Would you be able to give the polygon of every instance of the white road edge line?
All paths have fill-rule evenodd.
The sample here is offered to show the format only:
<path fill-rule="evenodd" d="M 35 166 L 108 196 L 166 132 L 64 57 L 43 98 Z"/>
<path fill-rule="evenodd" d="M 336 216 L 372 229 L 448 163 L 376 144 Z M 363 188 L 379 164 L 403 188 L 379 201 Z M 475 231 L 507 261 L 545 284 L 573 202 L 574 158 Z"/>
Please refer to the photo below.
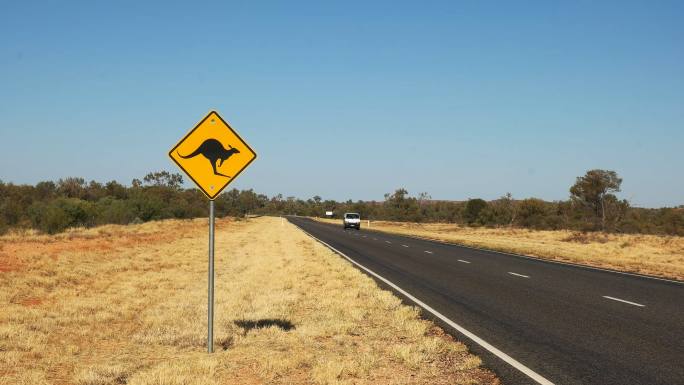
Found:
<path fill-rule="evenodd" d="M 604 298 L 608 299 L 625 303 L 636 306 L 641 307 L 645 307 L 646 305 L 641 304 L 625 300 L 609 296 L 601 296 Z"/>
<path fill-rule="evenodd" d="M 407 248 L 410 246 L 402 244 L 403 247 Z"/>
<path fill-rule="evenodd" d="M 464 263 L 470 264 L 471 262 L 465 260 L 459 259 L 457 261 Z"/>
<path fill-rule="evenodd" d="M 303 232 L 343 257 L 352 263 L 396 290 L 421 307 L 485 349 L 538 383 L 544 385 L 555 385 L 553 383 L 532 370 L 471 332 L 456 323 L 402 289 L 390 281 L 355 261 L 330 245 L 312 235 L 300 227 L 296 226 Z"/>
<path fill-rule="evenodd" d="M 423 252 L 430 254 L 434 254 L 432 253 L 434 252 L 426 250 L 426 251 Z"/>
<path fill-rule="evenodd" d="M 508 274 L 525 278 L 530 278 L 529 276 L 525 275 L 512 272 L 508 272 Z"/>

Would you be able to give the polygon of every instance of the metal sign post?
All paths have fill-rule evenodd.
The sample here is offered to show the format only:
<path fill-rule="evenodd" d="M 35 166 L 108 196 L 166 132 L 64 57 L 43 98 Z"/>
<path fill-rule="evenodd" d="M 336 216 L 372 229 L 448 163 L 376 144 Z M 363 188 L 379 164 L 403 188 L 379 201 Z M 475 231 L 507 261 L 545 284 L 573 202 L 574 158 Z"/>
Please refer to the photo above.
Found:
<path fill-rule="evenodd" d="M 169 157 L 195 182 L 197 186 L 209 199 L 209 250 L 208 273 L 208 332 L 207 349 L 209 353 L 213 353 L 214 289 L 214 274 L 215 198 L 256 158 L 256 154 L 252 149 L 219 115 L 216 111 L 210 111 L 208 115 L 204 118 L 169 151 Z"/>
<path fill-rule="evenodd" d="M 209 250 L 208 283 L 208 352 L 213 354 L 213 338 L 214 304 L 214 233 L 215 225 L 214 200 L 210 200 L 209 207 Z"/>

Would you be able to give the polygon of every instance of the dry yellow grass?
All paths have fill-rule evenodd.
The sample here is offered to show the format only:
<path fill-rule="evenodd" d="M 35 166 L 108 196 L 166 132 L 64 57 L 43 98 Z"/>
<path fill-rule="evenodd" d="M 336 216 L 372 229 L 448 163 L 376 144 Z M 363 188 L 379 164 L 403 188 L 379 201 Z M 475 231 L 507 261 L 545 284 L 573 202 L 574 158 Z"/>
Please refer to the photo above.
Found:
<path fill-rule="evenodd" d="M 148 385 L 217 384 L 461 384 L 499 383 L 492 373 L 479 367 L 481 361 L 427 320 L 420 319 L 416 308 L 406 306 L 390 292 L 379 289 L 375 283 L 342 259 L 289 224 L 281 225 L 279 218 L 262 218 L 239 221 L 218 220 L 216 238 L 216 286 L 215 355 L 206 355 L 206 220 L 158 222 L 132 226 L 108 226 L 51 236 L 29 233 L 0 237 L 0 384 Z"/>
<path fill-rule="evenodd" d="M 498 228 L 466 227 L 453 224 L 427 223 L 426 224 L 382 221 L 372 221 L 370 229 L 477 247 L 528 255 L 537 257 L 617 270 L 680 280 L 684 280 L 684 237 L 670 236 L 618 234 L 588 233 L 579 233 L 565 230 L 553 231 L 544 231 L 509 228 Z M 318 219 L 323 222 L 341 224 L 341 220 Z"/>

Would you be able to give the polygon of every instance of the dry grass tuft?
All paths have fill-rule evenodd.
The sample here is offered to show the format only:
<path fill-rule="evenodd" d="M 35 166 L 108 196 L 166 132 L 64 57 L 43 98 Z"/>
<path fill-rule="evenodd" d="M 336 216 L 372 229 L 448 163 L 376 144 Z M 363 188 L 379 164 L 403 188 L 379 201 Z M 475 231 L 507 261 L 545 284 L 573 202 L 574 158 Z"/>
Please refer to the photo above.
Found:
<path fill-rule="evenodd" d="M 4 306 L 0 316 L 0 385 L 19 384 L 135 385 L 240 384 L 393 384 L 499 383 L 493 374 L 481 368 L 479 359 L 433 324 L 419 318 L 417 309 L 405 306 L 392 293 L 379 289 L 375 282 L 289 224 L 281 225 L 278 218 L 258 218 L 239 221 L 220 220 L 217 224 L 216 245 L 216 286 L 215 355 L 206 355 L 206 220 L 157 222 L 128 226 L 106 226 L 51 236 L 25 232 L 0 237 L 1 266 L 12 266 L 0 271 L 0 300 Z"/>
<path fill-rule="evenodd" d="M 398 222 L 378 221 L 371 223 L 371 229 L 470 246 L 528 255 L 537 257 L 617 270 L 680 280 L 684 280 L 684 237 L 670 236 L 592 233 L 574 232 L 565 230 L 545 231 L 511 228 L 498 228 L 466 227 L 454 224 L 429 223 L 425 224 Z M 339 220 L 318 219 L 323 222 L 340 224 Z"/>

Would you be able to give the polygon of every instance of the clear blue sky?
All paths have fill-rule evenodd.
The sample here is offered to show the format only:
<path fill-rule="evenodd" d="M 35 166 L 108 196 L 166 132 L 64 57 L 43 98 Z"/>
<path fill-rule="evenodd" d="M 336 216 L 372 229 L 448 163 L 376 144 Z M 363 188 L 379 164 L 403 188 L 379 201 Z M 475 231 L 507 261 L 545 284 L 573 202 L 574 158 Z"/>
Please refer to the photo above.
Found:
<path fill-rule="evenodd" d="M 644 207 L 684 205 L 684 1 L 395 2 L 284 2 L 196 3 L 93 1 L 13 2 L 4 2 L 0 9 L 0 180 L 24 184 L 74 175 L 101 181 L 115 179 L 126 183 L 153 170 L 178 171 L 165 154 L 209 109 L 217 109 L 260 155 L 232 186 L 274 195 L 374 200 L 401 186 L 415 194 L 426 190 L 435 199 L 495 198 L 509 191 L 517 198 L 566 199 L 575 177 L 592 168 L 615 169 L 624 179 L 622 197 Z"/>

